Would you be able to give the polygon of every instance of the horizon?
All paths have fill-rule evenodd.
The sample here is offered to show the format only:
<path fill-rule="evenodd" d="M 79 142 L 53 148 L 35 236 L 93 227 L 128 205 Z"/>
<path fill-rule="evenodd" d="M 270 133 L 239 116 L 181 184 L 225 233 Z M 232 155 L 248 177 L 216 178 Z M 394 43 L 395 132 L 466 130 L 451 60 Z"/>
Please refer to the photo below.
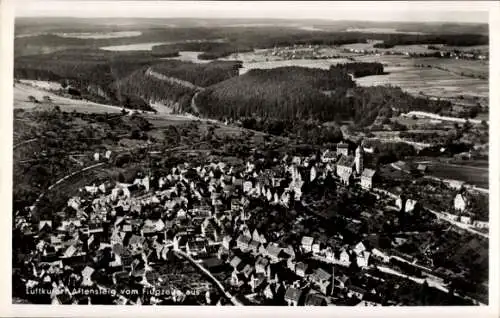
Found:
<path fill-rule="evenodd" d="M 49 1 L 32 0 L 21 2 L 23 6 L 15 6 L 15 18 L 75 18 L 90 19 L 97 18 L 162 19 L 245 19 L 307 20 L 321 20 L 335 22 L 349 21 L 427 23 L 439 23 L 488 24 L 489 10 L 497 2 L 491 1 L 465 2 L 461 1 L 440 1 L 424 2 L 420 1 L 408 2 L 399 1 L 383 2 L 343 2 L 294 1 L 286 2 L 266 1 L 261 2 L 221 1 L 115 1 Z M 74 12 L 76 6 L 79 12 Z"/>

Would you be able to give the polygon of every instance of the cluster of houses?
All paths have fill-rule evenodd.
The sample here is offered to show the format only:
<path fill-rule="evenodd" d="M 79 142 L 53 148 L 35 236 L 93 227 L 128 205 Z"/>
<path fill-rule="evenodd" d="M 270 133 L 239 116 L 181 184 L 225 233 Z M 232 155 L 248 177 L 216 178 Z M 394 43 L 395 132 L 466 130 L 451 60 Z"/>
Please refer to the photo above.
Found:
<path fill-rule="evenodd" d="M 15 226 L 23 235 L 31 251 L 24 254 L 23 283 L 31 288 L 42 287 L 50 290 L 50 301 L 55 304 L 92 302 L 91 296 L 81 297 L 71 292 L 72 288 L 106 289 L 110 286 L 127 286 L 130 281 L 145 288 L 161 288 L 165 283 L 154 266 L 169 261 L 175 251 L 182 251 L 194 259 L 202 260 L 208 268 L 229 266 L 231 275 L 229 285 L 275 301 L 280 299 L 290 304 L 325 304 L 331 302 L 334 286 L 349 293 L 356 302 L 377 303 L 365 297 L 358 286 L 347 287 L 344 275 L 334 274 L 334 264 L 349 267 L 353 263 L 362 268 L 369 266 L 372 254 L 361 244 L 334 248 L 317 241 L 313 237 L 303 236 L 300 244 L 283 246 L 279 241 L 273 242 L 271 233 L 261 233 L 256 229 L 250 230 L 246 224 L 252 217 L 252 211 L 249 207 L 251 200 L 264 200 L 270 205 L 290 206 L 291 202 L 301 200 L 305 184 L 319 182 L 334 174 L 346 184 L 351 184 L 354 178 L 360 178 L 364 188 L 371 189 L 374 170 L 363 168 L 363 149 L 358 148 L 354 157 L 349 156 L 348 146 L 340 142 L 336 152 L 324 151 L 320 158 L 295 156 L 282 158 L 273 168 L 262 169 L 256 161 L 237 167 L 221 162 L 212 162 L 194 167 L 186 163 L 175 166 L 163 176 L 138 175 L 131 183 L 106 182 L 81 188 L 79 195 L 70 198 L 64 211 L 54 213 L 53 219 L 41 220 L 35 224 L 31 221 L 35 212 L 28 209 L 26 213 L 16 213 Z M 154 296 L 114 294 L 113 302 L 122 304 L 160 303 L 166 299 Z M 166 296 L 171 301 L 181 301 L 186 298 L 181 288 L 176 288 Z M 308 260 L 318 259 L 329 266 L 319 267 Z M 109 158 L 111 153 L 95 154 L 94 159 Z"/>

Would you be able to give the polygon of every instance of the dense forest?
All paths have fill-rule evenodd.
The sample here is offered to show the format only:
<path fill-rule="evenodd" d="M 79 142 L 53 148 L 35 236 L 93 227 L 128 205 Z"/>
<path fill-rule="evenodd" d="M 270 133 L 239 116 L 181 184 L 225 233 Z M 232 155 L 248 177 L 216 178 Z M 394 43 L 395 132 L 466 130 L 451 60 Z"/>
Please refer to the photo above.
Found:
<path fill-rule="evenodd" d="M 181 113 L 190 110 L 191 99 L 195 93 L 194 89 L 181 85 L 161 80 L 144 74 L 147 67 L 136 71 L 113 84 L 116 90 L 121 92 L 121 94 L 138 96 L 150 102 L 158 102 L 171 107 L 172 111 L 176 113 Z"/>
<path fill-rule="evenodd" d="M 159 73 L 193 83 L 200 86 L 208 86 L 238 75 L 239 63 L 218 61 L 204 64 L 196 64 L 189 62 L 173 60 L 165 60 L 151 56 L 151 52 L 113 52 L 87 49 L 89 50 L 68 50 L 42 55 L 20 57 L 16 58 L 14 68 L 14 76 L 18 79 L 25 79 L 55 81 L 61 83 L 67 93 L 69 87 L 72 95 L 99 103 L 123 106 L 129 108 L 147 110 L 153 110 L 146 101 L 153 100 L 166 102 L 170 105 L 176 105 L 177 110 L 185 109 L 185 105 L 190 102 L 194 90 L 156 79 L 144 77 L 144 71 L 150 67 Z"/>
<path fill-rule="evenodd" d="M 373 75 L 380 75 L 384 74 L 384 67 L 382 63 L 357 62 L 355 63 L 349 63 L 333 65 L 332 64 L 331 69 L 340 69 L 344 70 L 348 73 L 352 74 L 356 78 Z"/>
<path fill-rule="evenodd" d="M 166 76 L 175 78 L 189 82 L 197 86 L 206 87 L 223 81 L 235 76 L 238 76 L 241 65 L 241 62 L 223 61 L 215 61 L 203 64 L 186 62 L 175 60 L 166 60 L 161 63 L 156 64 L 151 67 L 152 70 Z"/>
<path fill-rule="evenodd" d="M 346 71 L 348 66 L 325 70 L 294 67 L 285 67 L 267 70 L 252 70 L 241 76 L 233 78 L 212 86 L 200 93 L 196 99 L 196 103 L 203 115 L 215 118 L 221 118 L 226 117 L 235 119 L 253 117 L 262 120 L 279 119 L 286 122 L 291 122 L 310 119 L 324 122 L 329 121 L 352 120 L 359 126 L 367 126 L 373 123 L 378 116 L 391 118 L 393 109 L 405 112 L 412 110 L 418 110 L 438 113 L 451 107 L 450 103 L 446 101 L 434 101 L 427 98 L 416 97 L 404 92 L 400 88 L 384 86 L 368 87 L 357 87 Z"/>

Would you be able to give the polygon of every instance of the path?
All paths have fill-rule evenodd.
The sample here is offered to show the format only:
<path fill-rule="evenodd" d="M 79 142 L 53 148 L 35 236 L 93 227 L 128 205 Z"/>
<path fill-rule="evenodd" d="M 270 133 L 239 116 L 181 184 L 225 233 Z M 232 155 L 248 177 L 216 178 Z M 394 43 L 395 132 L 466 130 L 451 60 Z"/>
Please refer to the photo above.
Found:
<path fill-rule="evenodd" d="M 429 118 L 439 120 L 456 122 L 460 123 L 464 123 L 468 120 L 464 118 L 445 116 L 443 116 L 433 113 L 418 111 L 411 111 L 405 114 L 402 114 L 402 116 L 409 117 L 416 116 L 417 118 L 420 117 Z M 481 124 L 481 120 L 473 119 L 468 119 L 469 122 L 473 124 Z"/>
<path fill-rule="evenodd" d="M 60 184 L 70 178 L 76 175 L 89 170 L 96 168 L 105 164 L 106 164 L 106 162 L 102 162 L 84 168 L 72 173 L 65 176 L 56 181 L 55 183 L 49 186 L 45 192 L 42 192 L 36 200 L 32 207 L 33 208 L 35 208 L 37 203 L 44 197 L 45 193 L 51 190 L 56 186 Z"/>
<path fill-rule="evenodd" d="M 37 138 L 33 138 L 33 139 L 26 140 L 18 143 L 13 146 L 13 149 L 17 148 L 17 147 L 27 143 L 32 142 L 37 140 Z"/>
<path fill-rule="evenodd" d="M 233 305 L 238 306 L 243 306 L 243 304 L 230 293 L 227 291 L 225 289 L 221 282 L 208 271 L 207 269 L 197 262 L 189 255 L 182 251 L 178 249 L 175 249 L 174 252 L 177 255 L 188 260 L 188 261 L 198 269 L 214 283 L 226 298 L 230 300 Z"/>

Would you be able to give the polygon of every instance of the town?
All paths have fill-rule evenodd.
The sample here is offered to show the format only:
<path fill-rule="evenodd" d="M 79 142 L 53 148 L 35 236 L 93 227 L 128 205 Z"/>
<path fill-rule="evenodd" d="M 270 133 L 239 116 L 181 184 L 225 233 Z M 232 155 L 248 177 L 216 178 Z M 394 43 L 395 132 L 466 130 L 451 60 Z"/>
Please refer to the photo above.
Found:
<path fill-rule="evenodd" d="M 425 210 L 412 198 L 394 197 L 382 190 L 377 190 L 377 171 L 365 165 L 365 147 L 361 144 L 352 150 L 347 143 L 339 142 L 335 149 L 308 156 L 285 156 L 266 163 L 261 159 L 237 166 L 218 160 L 195 166 L 187 162 L 174 166 L 167 175 L 138 174 L 132 183 L 110 182 L 89 185 L 80 189 L 80 194 L 69 199 L 65 210 L 35 224 L 29 222 L 36 207 L 32 206 L 23 213 L 17 213 L 15 219 L 16 228 L 22 232 L 25 246 L 33 248 L 25 255 L 25 265 L 16 276 L 28 298 L 35 302 L 58 304 L 78 303 L 155 304 L 220 304 L 309 305 L 343 305 L 374 306 L 402 304 L 403 300 L 386 293 L 388 286 L 396 288 L 410 282 L 416 290 L 440 295 L 452 304 L 478 304 L 478 301 L 450 288 L 446 271 L 438 271 L 394 249 L 408 239 L 396 236 L 390 244 L 382 244 L 377 236 L 357 230 L 349 237 L 340 230 L 324 228 L 329 212 L 307 192 L 321 193 L 337 188 L 348 189 L 360 199 L 377 203 L 362 207 L 362 221 L 354 218 L 347 203 L 340 217 L 348 226 L 365 225 L 377 212 L 392 216 L 402 222 L 406 216 L 418 215 L 421 223 Z M 180 260 L 186 260 L 202 275 L 187 277 L 183 287 L 175 286 L 162 272 Z M 467 208 L 467 203 L 461 193 L 457 193 L 454 204 L 457 214 Z M 471 217 L 448 215 L 449 221 L 472 227 Z M 106 160 L 112 153 L 94 154 L 94 160 Z M 487 227 L 487 222 L 476 221 L 475 227 Z"/>

